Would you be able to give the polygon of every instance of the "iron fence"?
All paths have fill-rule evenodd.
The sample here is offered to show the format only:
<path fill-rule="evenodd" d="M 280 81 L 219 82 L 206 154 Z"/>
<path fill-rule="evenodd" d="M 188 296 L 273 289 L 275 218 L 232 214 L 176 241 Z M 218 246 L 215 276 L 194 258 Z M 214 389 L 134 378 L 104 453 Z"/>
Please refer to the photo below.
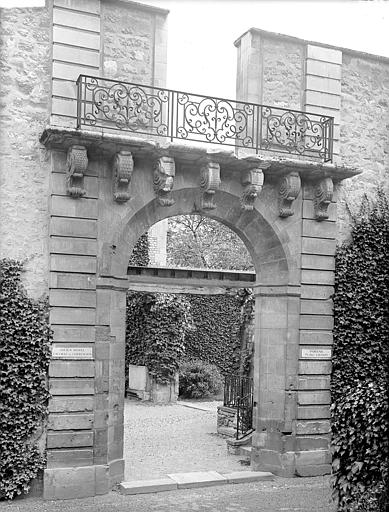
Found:
<path fill-rule="evenodd" d="M 317 114 L 208 96 L 84 75 L 80 75 L 77 81 L 78 100 L 77 105 L 77 128 L 84 126 L 126 131 L 134 133 L 158 136 L 197 142 L 229 145 L 258 151 L 264 150 L 301 155 L 320 159 L 326 162 L 332 160 L 333 132 L 333 118 Z"/>
<path fill-rule="evenodd" d="M 224 391 L 224 398 L 223 405 L 229 407 L 236 408 L 237 413 L 236 439 L 241 439 L 253 431 L 252 423 L 253 421 L 253 379 L 250 378 L 232 375 L 225 378 Z"/>

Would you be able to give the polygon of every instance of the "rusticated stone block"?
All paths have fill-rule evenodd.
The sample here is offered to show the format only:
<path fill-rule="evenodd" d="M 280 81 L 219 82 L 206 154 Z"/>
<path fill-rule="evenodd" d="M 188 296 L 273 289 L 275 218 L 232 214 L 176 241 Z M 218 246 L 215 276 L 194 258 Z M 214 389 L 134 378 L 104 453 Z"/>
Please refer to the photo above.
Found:
<path fill-rule="evenodd" d="M 93 361 L 64 361 L 52 360 L 49 367 L 49 377 L 93 377 L 95 372 L 94 363 Z"/>
<path fill-rule="evenodd" d="M 47 467 L 50 468 L 59 467 L 57 468 L 69 467 L 73 467 L 90 466 L 93 462 L 93 450 L 89 448 L 80 448 L 76 449 L 52 449 L 48 450 L 47 455 Z"/>
<path fill-rule="evenodd" d="M 327 420 L 316 421 L 312 421 L 306 420 L 308 421 L 296 421 L 296 433 L 300 435 L 319 434 L 324 434 L 330 432 L 330 422 Z"/>
<path fill-rule="evenodd" d="M 297 408 L 297 419 L 325 419 L 330 418 L 330 410 L 329 405 L 325 405 L 315 406 L 310 405 L 308 406 L 302 406 Z"/>
<path fill-rule="evenodd" d="M 85 343 L 94 342 L 95 338 L 95 326 L 77 326 L 57 325 L 52 326 L 53 332 L 53 341 L 56 342 L 67 342 L 65 343 L 80 342 Z"/>
<path fill-rule="evenodd" d="M 94 414 L 55 414 L 53 413 L 49 415 L 48 424 L 48 428 L 51 430 L 72 430 L 89 429 L 93 427 Z"/>
<path fill-rule="evenodd" d="M 94 406 L 94 397 L 85 396 L 77 397 L 53 396 L 49 401 L 49 412 L 53 413 L 66 412 L 83 412 L 92 411 Z"/>
<path fill-rule="evenodd" d="M 86 447 L 93 446 L 93 432 L 49 432 L 47 436 L 47 448 L 51 448 Z"/>
<path fill-rule="evenodd" d="M 326 345 L 331 346 L 333 342 L 333 333 L 329 331 L 328 332 L 318 331 L 300 331 L 300 345 Z M 301 303 L 303 302 L 305 301 L 301 301 Z"/>
<path fill-rule="evenodd" d="M 94 290 L 72 290 L 54 289 L 50 290 L 49 300 L 50 306 L 56 306 L 83 307 L 96 307 L 96 294 Z"/>
<path fill-rule="evenodd" d="M 330 378 L 329 373 L 328 375 L 316 376 L 299 376 L 298 381 L 298 386 L 299 390 L 306 390 L 313 389 L 311 390 L 324 389 L 330 389 Z"/>
<path fill-rule="evenodd" d="M 331 474 L 331 464 L 322 464 L 318 465 L 306 465 L 308 466 L 300 465 L 296 465 L 296 474 L 297 476 L 306 477 L 321 476 L 322 475 Z"/>
<path fill-rule="evenodd" d="M 300 391 L 299 389 L 298 396 L 298 405 L 315 405 L 330 404 L 331 400 L 330 391 L 319 391 L 315 392 L 311 391 Z"/>
<path fill-rule="evenodd" d="M 84 378 L 86 379 L 77 379 L 73 378 L 69 379 L 64 379 L 51 378 L 49 381 L 49 389 L 50 393 L 54 396 L 63 395 L 94 395 L 94 379 Z"/>
<path fill-rule="evenodd" d="M 324 374 L 331 374 L 331 361 L 299 361 L 299 374 L 313 374 L 317 375 Z"/>

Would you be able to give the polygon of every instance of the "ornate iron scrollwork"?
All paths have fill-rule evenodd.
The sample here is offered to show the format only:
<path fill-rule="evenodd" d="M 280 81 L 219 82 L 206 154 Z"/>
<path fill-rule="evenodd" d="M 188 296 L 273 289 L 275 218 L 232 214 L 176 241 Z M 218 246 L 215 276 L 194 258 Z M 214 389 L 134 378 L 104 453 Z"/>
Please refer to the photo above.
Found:
<path fill-rule="evenodd" d="M 255 201 L 262 189 L 264 178 L 263 174 L 263 170 L 269 167 L 271 163 L 263 163 L 257 167 L 244 172 L 242 176 L 241 181 L 243 188 L 243 193 L 241 197 L 241 203 L 242 209 L 249 211 L 253 210 Z"/>
<path fill-rule="evenodd" d="M 316 220 L 320 221 L 329 218 L 328 208 L 332 200 L 333 194 L 333 182 L 331 178 L 327 177 L 319 181 L 314 188 L 314 211 Z"/>
<path fill-rule="evenodd" d="M 283 177 L 280 184 L 279 191 L 279 215 L 282 217 L 287 217 L 293 215 L 292 205 L 294 201 L 297 197 L 300 191 L 301 187 L 301 182 L 300 177 L 298 172 L 293 171 Z"/>
<path fill-rule="evenodd" d="M 215 209 L 216 205 L 214 201 L 215 192 L 219 187 L 221 182 L 220 177 L 220 166 L 217 162 L 206 161 L 202 166 L 200 170 L 201 179 L 200 180 L 200 186 L 203 191 L 201 205 L 201 209 L 208 210 Z"/>
<path fill-rule="evenodd" d="M 172 197 L 171 192 L 173 188 L 175 172 L 175 162 L 173 158 L 165 156 L 158 158 L 155 164 L 154 169 L 154 189 L 158 199 L 159 204 L 162 206 L 170 206 L 174 204 L 174 200 Z"/>
<path fill-rule="evenodd" d="M 77 145 L 73 145 L 69 147 L 67 154 L 67 171 L 66 184 L 67 192 L 71 197 L 78 198 L 83 196 L 87 193 L 84 187 L 84 174 L 87 169 L 88 164 L 87 149 L 83 146 Z"/>
<path fill-rule="evenodd" d="M 121 151 L 114 156 L 113 165 L 113 196 L 115 201 L 120 202 L 127 202 L 130 198 L 129 188 L 133 171 L 133 158 L 131 152 L 125 151 Z"/>
<path fill-rule="evenodd" d="M 263 150 L 294 154 L 331 161 L 333 150 L 333 117 L 276 107 L 220 98 L 204 96 L 192 93 L 95 77 L 80 75 L 77 81 L 78 98 L 77 127 L 85 126 L 122 130 L 139 134 L 145 134 L 186 140 L 254 149 L 258 152 Z"/>

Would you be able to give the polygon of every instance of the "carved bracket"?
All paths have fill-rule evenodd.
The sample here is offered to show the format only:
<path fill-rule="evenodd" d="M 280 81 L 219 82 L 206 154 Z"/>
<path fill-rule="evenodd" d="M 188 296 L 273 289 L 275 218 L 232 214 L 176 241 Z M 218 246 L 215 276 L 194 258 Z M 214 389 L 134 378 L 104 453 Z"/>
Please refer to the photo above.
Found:
<path fill-rule="evenodd" d="M 300 191 L 301 187 L 301 182 L 300 177 L 298 172 L 293 171 L 283 177 L 280 184 L 279 191 L 279 197 L 278 201 L 279 205 L 279 215 L 282 217 L 287 217 L 293 215 L 294 213 L 292 209 L 293 203 L 297 197 Z"/>
<path fill-rule="evenodd" d="M 206 161 L 208 162 L 204 163 L 200 170 L 200 186 L 203 191 L 201 203 L 201 209 L 208 210 L 215 209 L 216 205 L 214 201 L 215 192 L 219 187 L 221 182 L 220 177 L 220 165 L 215 162 Z"/>
<path fill-rule="evenodd" d="M 324 178 L 317 183 L 314 188 L 314 211 L 316 220 L 320 221 L 328 218 L 328 208 L 332 200 L 333 194 L 333 182 L 331 178 Z"/>
<path fill-rule="evenodd" d="M 270 165 L 270 163 L 254 168 L 244 172 L 241 179 L 241 183 L 243 187 L 243 193 L 241 197 L 241 208 L 248 211 L 253 210 L 255 201 L 262 189 L 264 178 L 262 169 L 267 169 Z"/>
<path fill-rule="evenodd" d="M 156 162 L 154 166 L 154 190 L 157 196 L 159 204 L 162 206 L 170 206 L 174 204 L 174 200 L 172 197 L 171 192 L 173 188 L 174 183 L 175 171 L 175 162 L 173 158 L 165 156 L 159 158 Z"/>
<path fill-rule="evenodd" d="M 114 200 L 121 203 L 129 200 L 130 198 L 129 188 L 133 171 L 133 165 L 134 167 L 133 158 L 131 152 L 125 151 L 121 151 L 116 153 L 113 160 L 113 194 Z"/>
<path fill-rule="evenodd" d="M 86 194 L 86 190 L 84 188 L 84 174 L 87 169 L 88 164 L 87 149 L 83 146 L 77 145 L 73 145 L 69 147 L 67 154 L 67 169 L 66 184 L 67 192 L 71 197 L 76 198 L 82 197 Z"/>

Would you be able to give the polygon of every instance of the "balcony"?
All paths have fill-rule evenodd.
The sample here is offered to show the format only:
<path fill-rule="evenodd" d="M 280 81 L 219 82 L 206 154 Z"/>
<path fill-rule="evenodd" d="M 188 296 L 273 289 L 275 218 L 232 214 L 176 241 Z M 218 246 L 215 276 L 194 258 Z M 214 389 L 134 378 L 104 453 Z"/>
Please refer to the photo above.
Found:
<path fill-rule="evenodd" d="M 281 154 L 295 155 L 324 162 L 332 162 L 333 146 L 333 118 L 322 115 L 257 104 L 206 96 L 179 91 L 83 75 L 77 79 L 77 130 L 85 127 L 126 132 L 199 143 L 219 144 L 252 150 L 257 153 L 271 151 Z"/>

